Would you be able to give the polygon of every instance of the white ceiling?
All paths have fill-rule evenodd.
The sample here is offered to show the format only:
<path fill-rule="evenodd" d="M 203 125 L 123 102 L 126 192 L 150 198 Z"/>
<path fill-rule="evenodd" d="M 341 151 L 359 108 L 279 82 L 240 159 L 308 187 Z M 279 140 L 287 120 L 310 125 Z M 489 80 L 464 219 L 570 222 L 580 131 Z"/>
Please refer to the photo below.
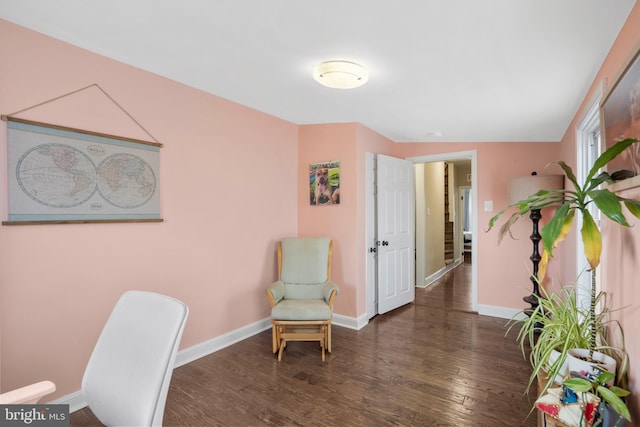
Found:
<path fill-rule="evenodd" d="M 358 122 L 397 142 L 422 141 L 560 141 L 636 0 L 168 0 L 0 0 L 0 17 L 70 43 L 234 101 L 297 124 Z M 368 67 L 371 81 L 353 90 L 328 89 L 318 84 L 311 76 L 313 65 L 331 59 L 348 59 Z"/>

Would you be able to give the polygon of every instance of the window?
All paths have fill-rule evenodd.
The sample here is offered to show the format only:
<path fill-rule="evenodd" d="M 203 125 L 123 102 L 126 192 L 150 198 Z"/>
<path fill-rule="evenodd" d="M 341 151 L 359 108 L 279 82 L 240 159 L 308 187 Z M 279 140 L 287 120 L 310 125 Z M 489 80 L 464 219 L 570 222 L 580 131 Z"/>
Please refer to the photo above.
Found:
<path fill-rule="evenodd" d="M 599 97 L 591 106 L 577 130 L 577 176 L 578 182 L 583 182 L 592 166 L 601 153 L 601 139 L 599 113 Z M 585 257 L 582 241 L 578 236 L 576 246 L 577 286 L 577 305 L 588 308 L 590 304 L 591 273 L 588 271 L 589 266 Z M 590 211 L 597 225 L 600 226 L 600 212 L 593 204 L 589 204 Z M 582 218 L 577 214 L 574 227 L 578 232 L 582 227 Z M 597 283 L 600 283 L 599 277 L 596 277 Z M 565 186 L 572 184 L 565 182 Z"/>

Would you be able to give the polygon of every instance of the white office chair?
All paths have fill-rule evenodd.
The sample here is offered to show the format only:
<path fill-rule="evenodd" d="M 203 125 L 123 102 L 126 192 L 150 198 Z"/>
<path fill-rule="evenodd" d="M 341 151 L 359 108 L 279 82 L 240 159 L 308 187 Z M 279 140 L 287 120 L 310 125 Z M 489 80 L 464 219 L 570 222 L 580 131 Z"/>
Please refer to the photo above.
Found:
<path fill-rule="evenodd" d="M 187 305 L 175 299 L 155 293 L 139 291 L 127 291 L 118 301 L 102 331 L 86 368 L 82 382 L 82 390 L 90 408 L 94 414 L 103 424 L 111 426 L 161 426 L 163 417 L 166 399 L 177 352 L 188 314 Z"/>

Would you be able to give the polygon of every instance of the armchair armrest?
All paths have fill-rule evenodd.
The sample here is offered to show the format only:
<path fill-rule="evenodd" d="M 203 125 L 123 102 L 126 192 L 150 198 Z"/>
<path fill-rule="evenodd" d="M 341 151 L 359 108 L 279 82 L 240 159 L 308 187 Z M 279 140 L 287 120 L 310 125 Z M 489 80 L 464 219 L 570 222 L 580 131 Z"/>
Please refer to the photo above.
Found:
<path fill-rule="evenodd" d="M 333 306 L 333 301 L 335 297 L 338 293 L 339 289 L 336 284 L 330 281 L 327 281 L 324 285 L 324 298 L 328 305 L 331 307 Z"/>
<path fill-rule="evenodd" d="M 40 382 L 29 385 L 7 392 L 0 394 L 0 404 L 35 404 L 43 397 L 57 390 L 54 383 L 50 381 L 42 381 Z"/>
<path fill-rule="evenodd" d="M 284 298 L 285 287 L 283 282 L 279 280 L 275 282 L 268 287 L 266 291 L 268 297 L 272 308 L 280 301 Z"/>

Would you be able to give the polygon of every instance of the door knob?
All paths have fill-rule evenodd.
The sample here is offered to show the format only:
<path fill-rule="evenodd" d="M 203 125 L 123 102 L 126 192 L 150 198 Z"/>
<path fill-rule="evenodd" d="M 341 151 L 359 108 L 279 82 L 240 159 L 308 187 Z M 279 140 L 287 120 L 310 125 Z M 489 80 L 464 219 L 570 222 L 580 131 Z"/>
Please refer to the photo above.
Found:
<path fill-rule="evenodd" d="M 377 250 L 378 249 L 374 247 L 370 247 L 369 250 L 370 253 L 375 253 Z"/>

